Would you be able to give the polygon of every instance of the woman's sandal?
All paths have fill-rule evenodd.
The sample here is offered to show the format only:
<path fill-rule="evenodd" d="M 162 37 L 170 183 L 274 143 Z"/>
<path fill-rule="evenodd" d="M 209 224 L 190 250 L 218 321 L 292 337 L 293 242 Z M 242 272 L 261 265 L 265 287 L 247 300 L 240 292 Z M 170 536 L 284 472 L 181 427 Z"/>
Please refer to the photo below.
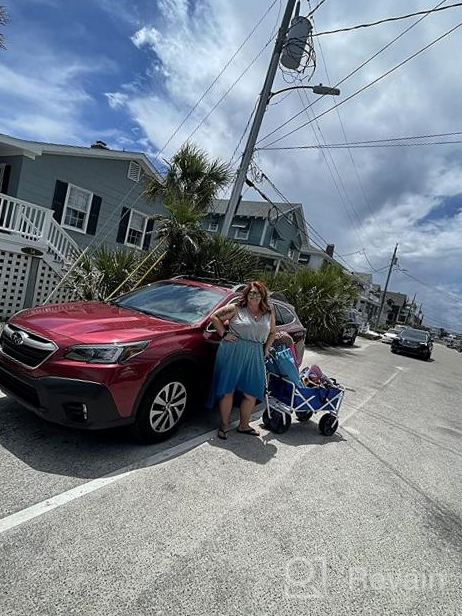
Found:
<path fill-rule="evenodd" d="M 222 439 L 223 440 L 227 440 L 228 438 L 228 433 L 227 435 L 228 430 L 225 430 L 221 428 L 220 427 L 217 433 L 218 438 Z"/>
<path fill-rule="evenodd" d="M 249 429 L 243 430 L 238 427 L 236 430 L 238 433 L 243 434 L 254 436 L 260 436 L 260 434 L 258 431 L 251 427 Z"/>

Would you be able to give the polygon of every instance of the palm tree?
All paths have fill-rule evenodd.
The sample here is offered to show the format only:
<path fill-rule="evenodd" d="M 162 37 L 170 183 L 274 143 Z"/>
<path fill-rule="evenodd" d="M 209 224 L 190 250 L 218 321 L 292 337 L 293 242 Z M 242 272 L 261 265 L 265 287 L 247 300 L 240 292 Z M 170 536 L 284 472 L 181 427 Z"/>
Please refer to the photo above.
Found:
<path fill-rule="evenodd" d="M 218 159 L 210 160 L 207 153 L 192 144 L 187 143 L 179 150 L 167 164 L 167 172 L 163 181 L 155 178 L 148 181 L 145 193 L 153 199 L 160 198 L 168 208 L 187 208 L 196 212 L 206 213 L 212 205 L 214 199 L 220 190 L 226 187 L 231 179 L 231 172 L 228 164 L 224 163 Z"/>
<path fill-rule="evenodd" d="M 158 240 L 163 241 L 167 252 L 158 270 L 153 274 L 155 278 L 159 278 L 169 277 L 180 273 L 184 273 L 185 267 L 185 261 L 198 252 L 201 245 L 206 242 L 208 235 L 201 227 L 201 222 L 203 214 L 191 209 L 183 204 L 175 206 L 170 205 L 166 206 L 170 213 L 169 216 L 158 215 L 153 218 L 158 222 L 157 233 Z"/>
<path fill-rule="evenodd" d="M 5 8 L 1 4 L 0 6 L 0 26 L 4 27 L 7 23 L 8 21 L 8 16 Z M 4 38 L 2 34 L 0 32 L 0 49 L 5 49 Z"/>
<path fill-rule="evenodd" d="M 201 246 L 208 241 L 209 236 L 201 227 L 201 220 L 213 204 L 214 199 L 220 190 L 226 187 L 231 178 L 230 166 L 218 159 L 210 160 L 207 154 L 192 144 L 187 143 L 176 153 L 167 165 L 167 172 L 163 180 L 153 178 L 148 181 L 145 192 L 153 200 L 160 198 L 169 212 L 169 216 L 155 216 L 154 220 L 158 222 L 157 239 L 165 241 L 167 253 L 159 269 L 153 276 L 167 277 L 179 273 L 188 273 L 187 263 L 191 263 Z"/>
<path fill-rule="evenodd" d="M 80 261 L 78 266 L 72 273 L 67 282 L 66 287 L 73 295 L 75 299 L 88 300 L 104 300 L 126 280 L 126 284 L 120 289 L 119 295 L 132 289 L 134 281 L 126 279 L 134 270 L 142 258 L 137 252 L 120 249 L 112 249 L 103 245 L 90 255 L 85 255 Z"/>
<path fill-rule="evenodd" d="M 273 291 L 282 291 L 294 306 L 300 319 L 307 329 L 307 341 L 331 343 L 336 341 L 344 320 L 344 312 L 358 296 L 359 290 L 357 282 L 340 268 L 330 264 L 326 264 L 318 270 L 312 270 L 308 268 L 301 268 L 294 274 L 283 273 L 277 274 L 262 274 L 262 278 Z"/>
<path fill-rule="evenodd" d="M 210 234 L 207 241 L 201 243 L 198 250 L 193 253 L 186 251 L 184 261 L 184 270 L 190 275 L 223 278 L 229 280 L 233 280 L 237 282 L 253 278 L 257 270 L 258 260 L 245 246 L 236 243 L 228 238 L 218 234 Z"/>

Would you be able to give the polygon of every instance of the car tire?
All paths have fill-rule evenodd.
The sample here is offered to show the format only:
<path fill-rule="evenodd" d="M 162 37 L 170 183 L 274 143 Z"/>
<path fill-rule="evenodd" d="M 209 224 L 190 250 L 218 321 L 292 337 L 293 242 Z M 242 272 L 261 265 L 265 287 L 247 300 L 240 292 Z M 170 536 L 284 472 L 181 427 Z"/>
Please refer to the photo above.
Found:
<path fill-rule="evenodd" d="M 398 352 L 396 349 L 392 348 L 391 349 L 391 353 L 397 354 Z"/>
<path fill-rule="evenodd" d="M 169 369 L 159 375 L 149 387 L 141 402 L 132 431 L 137 440 L 143 443 L 150 443 L 159 442 L 167 439 L 176 432 L 184 420 L 191 406 L 192 398 L 192 386 L 190 377 L 184 372 L 179 372 L 173 369 Z"/>
<path fill-rule="evenodd" d="M 428 361 L 431 359 L 431 354 L 429 351 L 424 357 L 425 360 Z"/>

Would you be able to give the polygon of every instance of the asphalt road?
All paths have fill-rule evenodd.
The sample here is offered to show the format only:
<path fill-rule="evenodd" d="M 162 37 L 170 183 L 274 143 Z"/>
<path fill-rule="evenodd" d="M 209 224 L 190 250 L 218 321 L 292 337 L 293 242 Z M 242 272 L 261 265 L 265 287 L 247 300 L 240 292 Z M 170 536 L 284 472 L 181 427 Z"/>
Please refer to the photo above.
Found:
<path fill-rule="evenodd" d="M 362 340 L 356 348 L 306 354 L 306 363 L 315 362 L 349 388 L 341 412 L 342 427 L 331 439 L 319 435 L 316 419 L 302 425 L 295 421 L 288 432 L 280 437 L 264 431 L 260 440 L 232 432 L 227 442 L 218 441 L 210 430 L 215 427 L 216 417 L 198 411 L 175 438 L 161 446 L 139 447 L 125 431 L 87 434 L 47 425 L 5 398 L 0 399 L 0 612 L 1 616 L 184 614 L 193 615 L 262 614 L 460 615 L 462 611 L 462 420 L 462 355 L 436 345 L 433 362 L 392 355 L 389 346 Z"/>

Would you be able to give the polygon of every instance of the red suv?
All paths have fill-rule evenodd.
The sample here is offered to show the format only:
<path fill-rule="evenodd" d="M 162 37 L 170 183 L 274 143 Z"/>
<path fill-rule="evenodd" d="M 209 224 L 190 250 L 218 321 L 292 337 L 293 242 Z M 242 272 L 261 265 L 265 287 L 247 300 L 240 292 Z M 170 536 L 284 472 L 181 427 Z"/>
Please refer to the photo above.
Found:
<path fill-rule="evenodd" d="M 209 323 L 209 315 L 220 306 L 236 300 L 243 285 L 230 285 L 183 278 L 175 278 L 149 285 L 109 302 L 78 302 L 27 309 L 16 314 L 5 326 L 0 338 L 0 387 L 5 393 L 47 420 L 69 426 L 100 428 L 130 424 L 139 438 L 145 441 L 163 440 L 177 429 L 192 401 L 201 399 L 208 387 L 216 350 L 220 339 Z M 296 343 L 299 359 L 303 356 L 305 332 L 292 307 L 276 295 L 272 300 L 278 327 L 290 332 Z"/>

